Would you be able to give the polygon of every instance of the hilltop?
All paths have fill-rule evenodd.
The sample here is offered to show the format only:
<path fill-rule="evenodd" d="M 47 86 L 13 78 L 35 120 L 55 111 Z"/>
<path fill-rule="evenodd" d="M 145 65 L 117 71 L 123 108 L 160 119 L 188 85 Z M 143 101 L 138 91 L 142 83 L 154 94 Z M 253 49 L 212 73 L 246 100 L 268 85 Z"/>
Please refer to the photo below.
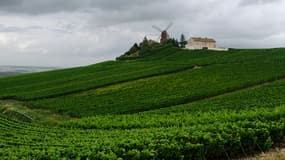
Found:
<path fill-rule="evenodd" d="M 0 78 L 0 112 L 0 129 L 1 133 L 0 156 L 6 158 L 12 156 L 19 158 L 23 158 L 31 156 L 36 159 L 64 157 L 70 159 L 80 158 L 85 159 L 204 159 L 226 159 L 249 155 L 253 153 L 264 151 L 283 142 L 285 127 L 285 49 L 281 48 L 271 49 L 231 49 L 226 52 L 203 50 L 187 50 L 168 45 L 164 46 L 156 45 L 136 55 L 115 61 L 109 61 L 96 64 L 90 66 L 27 74 Z M 26 120 L 29 115 L 30 120 Z"/>

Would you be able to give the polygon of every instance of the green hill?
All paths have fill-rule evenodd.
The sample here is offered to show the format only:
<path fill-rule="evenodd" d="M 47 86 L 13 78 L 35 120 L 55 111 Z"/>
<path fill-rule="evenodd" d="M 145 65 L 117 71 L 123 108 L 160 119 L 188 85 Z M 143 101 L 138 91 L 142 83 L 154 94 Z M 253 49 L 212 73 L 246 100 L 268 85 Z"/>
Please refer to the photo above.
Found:
<path fill-rule="evenodd" d="M 2 104 L 0 102 L 0 157 L 8 159 L 12 158 L 41 159 L 56 159 L 64 157 L 68 159 L 171 159 L 228 159 L 234 157 L 244 156 L 257 152 L 264 151 L 279 143 L 284 142 L 285 124 L 285 49 L 232 49 L 226 52 L 199 50 L 192 51 L 167 46 L 151 49 L 148 54 L 128 60 L 104 62 L 90 66 L 14 76 L 0 78 L 0 97 Z M 11 102 L 17 101 L 16 108 L 24 107 L 23 113 L 18 111 L 16 115 L 34 117 L 33 122 L 25 122 L 16 116 L 5 114 L 10 105 L 2 105 L 9 100 Z M 37 121 L 37 117 L 49 116 L 53 119 L 54 115 L 66 117 L 55 119 L 57 126 L 43 124 Z"/>

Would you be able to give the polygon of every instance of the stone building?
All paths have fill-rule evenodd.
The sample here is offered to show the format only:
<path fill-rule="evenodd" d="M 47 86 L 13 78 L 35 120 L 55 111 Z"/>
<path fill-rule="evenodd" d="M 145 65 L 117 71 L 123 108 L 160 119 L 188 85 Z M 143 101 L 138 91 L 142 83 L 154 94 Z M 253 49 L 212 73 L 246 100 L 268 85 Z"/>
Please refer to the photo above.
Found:
<path fill-rule="evenodd" d="M 186 48 L 191 49 L 213 49 L 217 47 L 216 45 L 216 41 L 215 40 L 211 38 L 206 38 L 194 37 L 190 39 L 187 44 Z"/>

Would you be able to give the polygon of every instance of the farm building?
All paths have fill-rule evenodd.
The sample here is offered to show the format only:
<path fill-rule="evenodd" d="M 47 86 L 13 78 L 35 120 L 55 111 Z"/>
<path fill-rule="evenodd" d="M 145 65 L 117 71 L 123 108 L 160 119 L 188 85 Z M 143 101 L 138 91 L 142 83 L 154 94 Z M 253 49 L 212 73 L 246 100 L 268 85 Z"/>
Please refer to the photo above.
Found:
<path fill-rule="evenodd" d="M 216 42 L 215 40 L 211 38 L 206 38 L 194 37 L 190 39 L 187 44 L 187 48 L 190 49 L 207 49 L 216 48 Z"/>

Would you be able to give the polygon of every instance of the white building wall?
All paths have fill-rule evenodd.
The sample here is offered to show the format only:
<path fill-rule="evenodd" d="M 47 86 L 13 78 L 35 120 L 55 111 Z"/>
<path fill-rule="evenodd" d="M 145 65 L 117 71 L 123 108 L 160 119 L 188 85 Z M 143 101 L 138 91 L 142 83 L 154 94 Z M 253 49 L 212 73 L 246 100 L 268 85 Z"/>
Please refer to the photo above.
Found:
<path fill-rule="evenodd" d="M 192 39 L 191 39 L 188 41 L 187 48 L 192 49 L 203 49 L 204 47 L 211 48 L 216 48 L 216 43 L 214 42 L 205 42 L 195 41 Z"/>

